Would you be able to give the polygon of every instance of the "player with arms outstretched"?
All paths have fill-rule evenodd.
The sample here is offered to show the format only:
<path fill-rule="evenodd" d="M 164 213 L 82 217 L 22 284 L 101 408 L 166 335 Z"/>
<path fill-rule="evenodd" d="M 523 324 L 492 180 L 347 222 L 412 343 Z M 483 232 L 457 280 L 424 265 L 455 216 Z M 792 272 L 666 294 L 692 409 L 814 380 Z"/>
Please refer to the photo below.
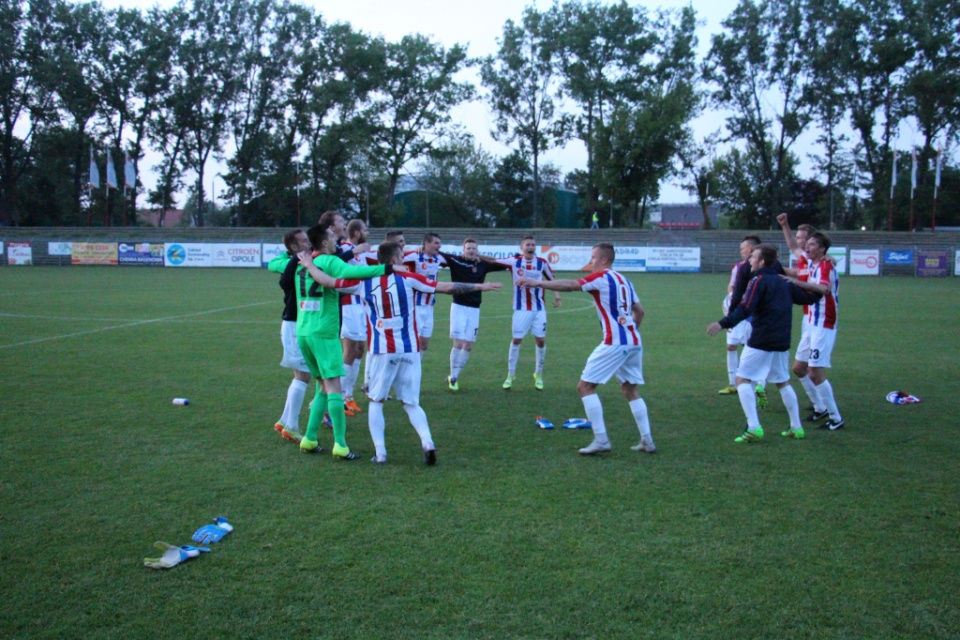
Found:
<path fill-rule="evenodd" d="M 594 439 L 589 445 L 578 450 L 581 455 L 589 455 L 611 451 L 611 444 L 606 431 L 602 405 L 595 389 L 615 375 L 621 383 L 622 393 L 628 402 L 641 436 L 640 443 L 630 448 L 652 454 L 657 450 L 652 438 L 646 402 L 639 395 L 637 385 L 644 384 L 642 361 L 643 354 L 640 327 L 645 312 L 630 281 L 612 268 L 615 257 L 614 246 L 609 243 L 599 243 L 593 247 L 588 268 L 591 274 L 578 280 L 535 280 L 523 277 L 514 283 L 522 287 L 539 287 L 555 291 L 583 291 L 591 295 L 596 306 L 603 334 L 603 340 L 588 358 L 577 387 L 588 419 L 592 424 Z"/>
<path fill-rule="evenodd" d="M 403 263 L 413 272 L 424 276 L 432 280 L 436 280 L 439 269 L 446 266 L 446 260 L 440 253 L 442 243 L 439 235 L 428 231 L 425 235 L 421 248 L 404 254 Z M 428 348 L 434 325 L 434 311 L 435 299 L 433 295 L 417 292 L 416 297 L 416 308 L 418 329 L 421 345 L 421 356 Z"/>
<path fill-rule="evenodd" d="M 497 263 L 511 270 L 514 282 L 512 330 L 512 339 L 508 353 L 508 375 L 502 385 L 504 391 L 512 388 L 521 345 L 524 337 L 529 333 L 533 334 L 536 344 L 534 382 L 537 390 L 543 390 L 543 369 L 546 349 L 545 344 L 547 320 L 543 289 L 516 286 L 516 281 L 521 278 L 532 280 L 554 280 L 554 274 L 547 260 L 536 255 L 536 243 L 532 234 L 522 237 L 520 246 L 521 252 L 517 257 L 498 259 Z M 561 298 L 558 291 L 553 291 L 553 306 L 557 308 L 561 307 Z"/>

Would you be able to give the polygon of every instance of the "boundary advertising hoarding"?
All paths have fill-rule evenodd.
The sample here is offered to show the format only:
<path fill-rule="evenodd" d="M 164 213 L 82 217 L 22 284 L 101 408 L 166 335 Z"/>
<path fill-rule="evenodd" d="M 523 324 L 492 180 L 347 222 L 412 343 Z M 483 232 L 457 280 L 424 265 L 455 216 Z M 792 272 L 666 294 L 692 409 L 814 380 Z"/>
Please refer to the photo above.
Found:
<path fill-rule="evenodd" d="M 8 265 L 32 265 L 32 247 L 30 242 L 8 242 L 7 247 Z"/>
<path fill-rule="evenodd" d="M 211 245 L 199 243 L 164 243 L 164 267 L 212 267 Z"/>
<path fill-rule="evenodd" d="M 142 243 L 121 243 L 118 247 L 118 261 L 120 265 L 133 266 L 164 266 L 165 245 L 161 243 L 154 243 L 144 242 Z"/>
<path fill-rule="evenodd" d="M 62 242 L 48 242 L 48 256 L 72 256 L 72 242 Z"/>
<path fill-rule="evenodd" d="M 118 243 L 73 242 L 71 244 L 71 264 L 78 265 L 114 265 L 118 264 Z"/>
<path fill-rule="evenodd" d="M 948 275 L 948 252 L 945 250 L 936 250 L 922 249 L 917 251 L 917 260 L 916 275 L 919 277 L 943 277 Z"/>
<path fill-rule="evenodd" d="M 879 250 L 872 249 L 864 250 L 850 249 L 850 275 L 879 275 L 880 271 L 880 261 Z"/>
<path fill-rule="evenodd" d="M 212 267 L 261 267 L 261 243 L 219 243 L 211 245 Z"/>

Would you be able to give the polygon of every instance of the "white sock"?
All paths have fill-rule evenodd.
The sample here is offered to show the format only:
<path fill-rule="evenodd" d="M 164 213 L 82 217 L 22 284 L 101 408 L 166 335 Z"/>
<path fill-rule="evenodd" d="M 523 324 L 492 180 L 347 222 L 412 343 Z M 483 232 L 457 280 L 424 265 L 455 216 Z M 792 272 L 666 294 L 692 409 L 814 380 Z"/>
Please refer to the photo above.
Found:
<path fill-rule="evenodd" d="M 756 397 L 753 384 L 750 381 L 738 384 L 737 389 L 740 402 L 746 416 L 747 420 L 748 429 L 755 430 L 759 428 L 760 424 L 757 412 L 756 403 Z"/>
<path fill-rule="evenodd" d="M 824 380 L 821 384 L 816 387 L 819 396 L 824 403 L 832 421 L 837 422 L 842 419 L 837 405 L 831 385 L 828 380 Z"/>
<path fill-rule="evenodd" d="M 546 349 L 545 345 L 542 347 L 536 347 L 536 357 L 535 374 L 542 375 L 545 356 Z"/>
<path fill-rule="evenodd" d="M 280 421 L 284 426 L 293 431 L 298 431 L 298 421 L 305 395 L 308 386 L 306 382 L 294 379 L 288 388 L 287 397 L 283 412 Z"/>
<path fill-rule="evenodd" d="M 508 362 L 508 376 L 512 377 L 515 376 L 516 368 L 519 357 L 520 345 L 515 344 L 511 341 L 509 349 Z"/>
<path fill-rule="evenodd" d="M 734 350 L 735 351 L 727 351 L 727 362 L 729 386 L 734 386 L 735 384 L 736 373 L 739 365 L 739 356 L 738 352 Z"/>
<path fill-rule="evenodd" d="M 360 371 L 361 360 L 357 359 L 352 363 L 348 365 L 345 364 L 345 375 L 343 378 L 343 384 L 342 393 L 345 398 L 352 398 L 354 395 L 354 387 Z"/>
<path fill-rule="evenodd" d="M 801 428 L 798 397 L 790 384 L 787 384 L 780 388 L 780 395 L 788 413 L 790 424 L 792 430 L 797 430 Z"/>
<path fill-rule="evenodd" d="M 458 357 L 457 368 L 457 376 L 459 377 L 468 361 L 470 357 L 471 351 L 465 349 L 461 349 Z"/>
<path fill-rule="evenodd" d="M 403 404 L 403 407 L 407 414 L 411 424 L 419 435 L 421 439 L 422 446 L 424 450 L 430 450 L 435 448 L 429 426 L 427 417 L 423 409 L 418 405 Z"/>
<path fill-rule="evenodd" d="M 450 379 L 456 380 L 458 376 L 459 372 L 459 354 L 462 349 L 452 348 L 450 354 Z"/>
<path fill-rule="evenodd" d="M 609 440 L 606 431 L 602 405 L 598 395 L 594 393 L 581 398 L 586 414 L 588 420 L 591 422 L 595 441 L 600 444 L 609 444 Z"/>
<path fill-rule="evenodd" d="M 639 398 L 628 403 L 635 419 L 640 432 L 642 441 L 652 441 L 650 423 L 649 424 L 648 410 L 644 400 Z"/>
<path fill-rule="evenodd" d="M 387 454 L 385 444 L 385 424 L 383 408 L 383 403 L 371 401 L 368 406 L 368 425 L 370 433 L 375 449 L 377 457 L 385 458 Z"/>
<path fill-rule="evenodd" d="M 821 412 L 825 410 L 824 404 L 816 386 L 808 375 L 798 378 L 816 412 Z"/>

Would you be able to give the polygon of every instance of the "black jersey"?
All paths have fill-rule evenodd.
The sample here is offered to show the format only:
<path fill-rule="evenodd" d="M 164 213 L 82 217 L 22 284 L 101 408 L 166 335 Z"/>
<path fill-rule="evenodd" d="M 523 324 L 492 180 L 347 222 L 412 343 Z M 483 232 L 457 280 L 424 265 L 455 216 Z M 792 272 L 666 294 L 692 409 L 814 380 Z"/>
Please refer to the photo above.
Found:
<path fill-rule="evenodd" d="M 450 270 L 452 282 L 457 282 L 478 284 L 483 283 L 487 273 L 509 269 L 506 266 L 481 260 L 469 261 L 462 257 L 441 252 L 440 254 L 447 260 L 447 266 Z M 461 294 L 453 295 L 453 302 L 463 306 L 479 308 L 482 299 L 480 290 Z"/>

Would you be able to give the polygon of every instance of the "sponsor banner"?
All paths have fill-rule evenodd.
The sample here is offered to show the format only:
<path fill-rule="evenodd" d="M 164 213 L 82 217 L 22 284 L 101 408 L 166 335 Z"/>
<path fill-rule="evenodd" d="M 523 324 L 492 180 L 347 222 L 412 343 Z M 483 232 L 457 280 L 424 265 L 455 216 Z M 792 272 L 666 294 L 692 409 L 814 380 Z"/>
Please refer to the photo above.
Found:
<path fill-rule="evenodd" d="M 72 256 L 72 242 L 48 242 L 48 256 Z"/>
<path fill-rule="evenodd" d="M 212 258 L 212 267 L 261 267 L 261 244 L 237 243 L 225 244 L 225 243 L 209 245 Z"/>
<path fill-rule="evenodd" d="M 836 268 L 838 274 L 845 274 L 848 272 L 847 261 L 847 247 L 832 247 L 828 250 L 827 254 L 834 259 Z"/>
<path fill-rule="evenodd" d="M 198 243 L 164 243 L 164 267 L 208 267 L 212 266 L 211 245 Z"/>
<path fill-rule="evenodd" d="M 914 258 L 914 254 L 913 250 L 884 250 L 884 264 L 901 265 L 908 265 L 913 264 Z"/>
<path fill-rule="evenodd" d="M 880 263 L 879 250 L 860 250 L 850 249 L 850 275 L 879 275 L 879 269 Z"/>
<path fill-rule="evenodd" d="M 942 277 L 948 275 L 948 252 L 945 250 L 931 250 L 923 249 L 917 251 L 917 260 L 916 275 L 922 277 Z"/>
<path fill-rule="evenodd" d="M 164 266 L 165 244 L 157 243 L 146 243 L 120 243 L 118 246 L 118 261 L 120 265 Z"/>
<path fill-rule="evenodd" d="M 955 251 L 955 256 L 954 275 L 956 276 L 960 276 L 960 250 Z M 2 249 L 0 249 L 0 253 L 2 253 Z"/>
<path fill-rule="evenodd" d="M 540 247 L 538 254 L 547 260 L 551 267 L 555 271 L 586 271 L 591 258 L 592 247 L 584 246 L 553 246 L 545 245 Z M 517 250 L 517 246 L 513 248 L 514 254 Z M 615 262 L 614 269 L 617 266 Z"/>
<path fill-rule="evenodd" d="M 32 265 L 32 247 L 30 242 L 8 242 L 7 247 L 8 265 Z"/>
<path fill-rule="evenodd" d="M 286 254 L 286 248 L 282 243 L 274 244 L 263 243 L 261 251 L 261 266 L 266 267 L 270 261 L 279 255 Z"/>
<path fill-rule="evenodd" d="M 700 247 L 646 247 L 646 269 L 631 269 L 635 270 L 644 270 L 650 272 L 700 272 Z M 614 262 L 614 268 L 618 270 L 618 262 Z"/>
<path fill-rule="evenodd" d="M 71 264 L 80 265 L 113 265 L 118 264 L 118 243 L 73 242 L 71 248 Z"/>

